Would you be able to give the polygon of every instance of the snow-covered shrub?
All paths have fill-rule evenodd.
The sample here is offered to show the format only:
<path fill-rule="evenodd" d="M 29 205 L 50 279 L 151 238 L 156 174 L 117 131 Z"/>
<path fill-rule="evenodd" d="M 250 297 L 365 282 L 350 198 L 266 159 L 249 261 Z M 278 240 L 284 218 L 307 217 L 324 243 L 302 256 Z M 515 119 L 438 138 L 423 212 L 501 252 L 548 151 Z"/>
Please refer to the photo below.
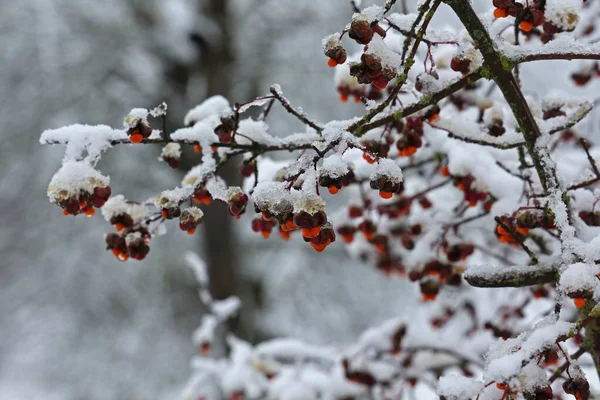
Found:
<path fill-rule="evenodd" d="M 221 96 L 209 98 L 186 114 L 183 128 L 168 133 L 158 127 L 168 108 L 134 109 L 126 116 L 123 129 L 75 125 L 42 133 L 41 143 L 67 145 L 63 166 L 49 184 L 48 195 L 68 215 L 93 215 L 93 207 L 102 207 L 104 215 L 117 231 L 106 235 L 106 246 L 121 260 L 145 258 L 152 238 L 165 232 L 168 220 L 178 218 L 181 230 L 193 235 L 204 213 L 192 204 L 223 203 L 236 220 L 248 211 L 257 214 L 250 224 L 267 239 L 276 228 L 284 241 L 299 236 L 319 253 L 342 238 L 349 253 L 389 275 L 405 277 L 418 284 L 424 301 L 432 303 L 427 316 L 408 321 L 392 320 L 368 331 L 350 348 L 319 348 L 284 338 L 253 346 L 227 334 L 228 357 L 211 358 L 211 344 L 240 306 L 238 299 L 212 300 L 201 261 L 191 256 L 201 288 L 200 297 L 210 311 L 193 337 L 201 352 L 194 362 L 195 374 L 186 393 L 189 399 L 328 399 L 401 398 L 416 386 L 429 386 L 445 399 L 551 399 L 557 392 L 590 399 L 591 387 L 577 359 L 587 353 L 600 365 L 600 279 L 598 243 L 600 220 L 596 137 L 580 122 L 589 116 L 594 102 L 559 92 L 540 99 L 523 95 L 520 65 L 541 60 L 579 60 L 571 75 L 574 85 L 586 85 L 599 74 L 600 47 L 597 36 L 600 7 L 599 2 L 575 0 L 493 0 L 494 12 L 478 15 L 467 0 L 424 0 L 415 14 L 394 13 L 395 0 L 362 9 L 356 1 L 351 2 L 356 12 L 343 30 L 322 40 L 329 67 L 336 68 L 335 85 L 343 102 L 351 96 L 366 106 L 364 115 L 348 120 L 315 121 L 287 100 L 278 84 L 265 95 L 234 106 Z M 188 171 L 179 187 L 160 191 L 156 197 L 138 203 L 110 193 L 109 179 L 94 169 L 101 155 L 114 145 L 163 145 L 161 160 L 174 169 L 180 167 L 182 145 L 194 148 L 197 165 Z M 277 104 L 307 127 L 281 138 L 268 130 L 269 111 Z M 431 26 L 437 9 L 449 5 L 464 25 L 465 31 L 457 32 Z M 229 187 L 217 173 L 236 156 L 242 156 L 243 187 Z M 327 195 L 347 196 L 348 206 L 337 210 L 326 206 Z M 274 162 L 268 155 L 275 152 L 291 153 L 287 162 Z M 499 291 L 493 303 L 476 287 Z M 248 117 L 250 107 L 262 110 L 258 117 Z M 352 41 L 360 45 L 358 53 L 350 54 Z"/>

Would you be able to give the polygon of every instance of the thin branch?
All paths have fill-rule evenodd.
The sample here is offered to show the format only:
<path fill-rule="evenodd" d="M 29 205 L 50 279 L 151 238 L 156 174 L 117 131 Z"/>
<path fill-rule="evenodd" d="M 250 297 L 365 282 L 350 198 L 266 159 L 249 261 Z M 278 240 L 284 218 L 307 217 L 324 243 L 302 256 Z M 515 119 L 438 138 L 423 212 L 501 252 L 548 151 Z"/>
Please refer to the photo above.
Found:
<path fill-rule="evenodd" d="M 361 127 L 369 122 L 377 115 L 390 105 L 399 93 L 402 87 L 408 81 L 408 73 L 414 64 L 415 60 L 414 58 L 423 37 L 431 20 L 442 0 L 435 0 L 434 3 L 426 14 L 422 25 L 420 29 L 409 56 L 404 63 L 404 71 L 396 78 L 395 86 L 388 98 L 368 113 L 360 120 L 353 124 L 347 130 L 352 133 L 358 134 L 362 131 Z M 421 11 L 422 12 L 428 8 L 431 0 L 427 0 L 427 2 L 422 6 Z M 410 41 L 410 36 L 406 38 Z"/>
<path fill-rule="evenodd" d="M 429 96 L 425 96 L 419 101 L 407 106 L 400 110 L 390 115 L 356 128 L 354 132 L 355 136 L 361 136 L 365 133 L 373 129 L 404 118 L 424 109 L 429 106 L 437 103 L 447 97 L 462 89 L 468 85 L 477 81 L 482 78 L 482 69 L 479 69 L 460 79 L 441 90 Z"/>
<path fill-rule="evenodd" d="M 323 128 L 314 122 L 307 118 L 304 114 L 299 112 L 291 106 L 287 100 L 283 97 L 281 95 L 277 89 L 273 85 L 270 89 L 270 91 L 274 96 L 290 114 L 294 115 L 298 119 L 303 123 L 315 129 L 318 133 L 322 132 Z"/>

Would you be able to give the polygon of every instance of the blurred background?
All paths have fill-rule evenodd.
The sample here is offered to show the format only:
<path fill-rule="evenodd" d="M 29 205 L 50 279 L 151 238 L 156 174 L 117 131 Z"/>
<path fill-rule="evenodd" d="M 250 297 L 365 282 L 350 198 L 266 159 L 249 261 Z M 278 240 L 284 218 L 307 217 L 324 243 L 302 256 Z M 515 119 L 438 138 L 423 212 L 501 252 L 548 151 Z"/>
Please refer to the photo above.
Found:
<path fill-rule="evenodd" d="M 226 215 L 225 207 L 210 207 L 202 231 L 192 237 L 181 233 L 174 222 L 168 226 L 172 233 L 153 239 L 149 256 L 142 262 L 119 263 L 104 247 L 104 236 L 111 228 L 99 214 L 90 219 L 66 217 L 46 199 L 46 189 L 63 156 L 63 148 L 41 146 L 38 141 L 42 130 L 75 123 L 104 124 L 120 127 L 124 116 L 134 107 L 151 108 L 164 101 L 168 103 L 168 130 L 181 127 L 185 112 L 209 96 L 222 93 L 234 104 L 267 93 L 271 84 L 278 82 L 293 105 L 302 107 L 313 119 L 323 122 L 363 114 L 361 105 L 340 103 L 320 45 L 322 37 L 344 28 L 353 12 L 348 0 L 21 0 L 0 2 L 0 115 L 0 343 L 0 399 L 89 400 L 177 399 L 189 375 L 189 359 L 196 351 L 190 338 L 203 313 L 193 277 L 184 262 L 186 250 L 196 251 L 210 264 L 214 296 L 221 298 L 234 294 L 242 298 L 243 310 L 235 332 L 254 343 L 271 337 L 290 336 L 316 343 L 343 346 L 368 327 L 409 312 L 416 299 L 416 287 L 398 279 L 389 279 L 371 268 L 349 258 L 340 243 L 319 255 L 295 237 L 287 244 L 274 234 L 268 241 L 250 231 L 250 215 L 237 222 Z M 160 146 L 122 146 L 108 152 L 97 168 L 110 177 L 112 190 L 134 200 L 142 200 L 179 184 L 183 173 L 158 162 Z M 268 120 L 271 130 L 283 136 L 305 129 L 276 106 Z M 542 73 L 524 68 L 526 90 L 547 87 Z M 444 6 L 436 16 L 437 24 L 453 24 L 451 13 Z M 226 174 L 231 184 L 240 184 L 234 165 Z M 343 194 L 326 198 L 329 205 L 345 202 Z M 188 167 L 194 164 L 194 154 L 186 154 L 183 161 Z M 475 0 L 476 6 L 489 8 L 490 0 Z"/>
<path fill-rule="evenodd" d="M 185 251 L 196 251 L 210 263 L 215 296 L 240 295 L 244 304 L 236 332 L 252 342 L 285 334 L 318 343 L 342 343 L 352 340 L 363 330 L 401 312 L 406 294 L 411 298 L 414 288 L 399 280 L 389 280 L 367 266 L 351 261 L 339 244 L 319 255 L 296 239 L 287 244 L 275 235 L 268 241 L 250 231 L 251 214 L 238 222 L 226 216 L 225 207 L 217 206 L 206 215 L 205 231 L 190 237 L 180 232 L 175 223 L 167 226 L 173 232 L 153 240 L 149 256 L 142 262 L 119 263 L 104 247 L 104 234 L 112 230 L 99 214 L 90 219 L 65 217 L 45 196 L 47 185 L 60 164 L 64 148 L 41 146 L 38 141 L 42 130 L 74 123 L 105 124 L 120 127 L 124 116 L 134 107 L 152 108 L 164 100 L 169 105 L 168 129 L 181 127 L 185 112 L 211 95 L 224 94 L 233 103 L 267 93 L 270 85 L 278 82 L 291 102 L 319 121 L 345 118 L 363 113 L 359 105 L 338 103 L 332 75 L 321 49 L 321 38 L 344 27 L 353 11 L 347 0 L 22 0 L 0 2 L 0 103 L 0 283 L 0 399 L 130 399 L 177 399 L 189 375 L 188 359 L 196 352 L 190 338 L 203 312 L 195 290 L 195 282 L 184 261 Z M 140 201 L 179 184 L 182 174 L 157 161 L 160 146 L 124 146 L 110 150 L 97 167 L 111 178 L 113 192 Z M 279 108 L 268 119 L 272 131 L 284 136 L 304 129 Z M 231 183 L 240 183 L 235 168 L 227 173 Z M 183 161 L 193 166 L 192 154 Z"/>

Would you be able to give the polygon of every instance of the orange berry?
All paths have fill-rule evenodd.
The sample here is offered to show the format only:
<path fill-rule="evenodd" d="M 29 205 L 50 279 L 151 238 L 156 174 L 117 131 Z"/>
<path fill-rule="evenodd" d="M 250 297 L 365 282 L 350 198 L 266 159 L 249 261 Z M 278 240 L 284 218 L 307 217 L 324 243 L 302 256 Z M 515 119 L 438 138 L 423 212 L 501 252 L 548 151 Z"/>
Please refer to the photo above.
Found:
<path fill-rule="evenodd" d="M 207 355 L 209 353 L 210 349 L 210 345 L 207 343 L 203 343 L 200 347 L 200 351 L 201 355 Z"/>
<path fill-rule="evenodd" d="M 373 164 L 375 161 L 375 159 L 371 157 L 368 153 L 364 152 L 363 153 L 363 159 L 365 159 L 369 164 Z"/>
<path fill-rule="evenodd" d="M 211 199 L 209 196 L 205 196 L 203 197 L 196 197 L 195 196 L 194 201 L 198 204 L 210 205 L 211 201 Z"/>
<path fill-rule="evenodd" d="M 119 253 L 117 257 L 120 261 L 124 261 L 123 262 L 128 260 L 129 258 L 129 256 L 128 255 L 123 253 Z"/>
<path fill-rule="evenodd" d="M 80 204 L 80 208 L 83 209 L 88 206 L 87 202 L 83 201 L 81 201 Z"/>
<path fill-rule="evenodd" d="M 289 231 L 286 231 L 282 229 L 280 229 L 279 234 L 282 239 L 287 241 L 288 240 L 289 240 L 291 235 L 290 235 Z"/>
<path fill-rule="evenodd" d="M 349 98 L 348 95 L 342 94 L 339 96 L 339 100 L 344 103 L 347 102 Z"/>
<path fill-rule="evenodd" d="M 440 117 L 438 113 L 436 113 L 432 115 L 428 118 L 428 121 L 431 123 L 438 121 L 440 118 Z"/>
<path fill-rule="evenodd" d="M 320 231 L 320 226 L 316 227 L 310 228 L 303 228 L 302 231 L 302 235 L 307 238 L 312 238 L 318 235 Z"/>
<path fill-rule="evenodd" d="M 168 215 L 168 211 L 165 209 L 161 211 L 161 215 L 163 219 L 167 219 Z"/>
<path fill-rule="evenodd" d="M 91 209 L 84 211 L 84 214 L 88 217 L 93 217 L 95 215 L 95 211 L 97 211 L 93 208 L 89 208 Z"/>
<path fill-rule="evenodd" d="M 586 299 L 584 298 L 576 297 L 578 298 L 574 298 L 574 303 L 577 309 L 579 309 L 583 308 L 586 304 Z"/>
<path fill-rule="evenodd" d="M 189 229 L 187 232 L 189 235 L 193 235 L 196 231 L 196 230 L 194 227 L 193 229 Z"/>
<path fill-rule="evenodd" d="M 194 152 L 202 152 L 202 147 L 199 145 L 194 145 Z"/>
<path fill-rule="evenodd" d="M 261 231 L 261 233 L 262 237 L 266 239 L 269 238 L 270 234 L 270 232 L 268 231 Z"/>
<path fill-rule="evenodd" d="M 440 174 L 445 177 L 449 177 L 450 175 L 448 167 L 445 165 L 444 165 L 440 167 Z"/>
<path fill-rule="evenodd" d="M 519 233 L 525 236 L 527 236 L 529 231 L 529 229 L 528 228 L 524 228 L 518 227 L 517 226 L 516 231 Z"/>
<path fill-rule="evenodd" d="M 218 148 L 217 146 L 211 146 L 212 153 L 213 152 L 217 152 Z"/>
<path fill-rule="evenodd" d="M 496 231 L 499 235 L 509 235 L 507 231 L 502 227 L 504 226 L 498 225 Z"/>
<path fill-rule="evenodd" d="M 408 147 L 407 150 L 408 156 L 410 156 L 414 155 L 417 151 L 417 147 L 411 146 L 412 147 Z"/>
<path fill-rule="evenodd" d="M 363 234 L 368 241 L 372 240 L 375 234 L 374 232 L 363 232 Z"/>
<path fill-rule="evenodd" d="M 339 188 L 336 186 L 332 184 L 333 185 L 329 185 L 328 189 L 330 194 L 334 195 L 338 193 L 339 192 Z"/>
<path fill-rule="evenodd" d="M 477 200 L 469 200 L 468 202 L 470 207 L 475 207 L 477 204 Z"/>
<path fill-rule="evenodd" d="M 112 248 L 111 251 L 115 257 L 118 257 L 120 253 L 120 250 L 116 248 Z"/>
<path fill-rule="evenodd" d="M 124 229 L 124 225 L 120 223 L 116 223 L 115 226 L 116 230 L 120 232 L 121 231 Z"/>
<path fill-rule="evenodd" d="M 504 18 L 508 16 L 508 14 L 507 9 L 503 8 L 496 8 L 494 11 L 494 17 L 497 18 Z"/>
<path fill-rule="evenodd" d="M 423 293 L 422 296 L 423 301 L 434 301 L 436 298 L 436 294 L 433 294 Z"/>
<path fill-rule="evenodd" d="M 463 183 L 459 183 L 456 185 L 459 190 L 464 191 L 465 191 L 466 188 L 464 184 Z"/>
<path fill-rule="evenodd" d="M 352 242 L 354 238 L 354 235 L 352 234 L 348 235 L 343 235 L 342 238 L 343 241 L 348 244 Z"/>
<path fill-rule="evenodd" d="M 500 390 L 506 390 L 507 386 L 506 384 L 502 383 L 496 383 L 496 387 Z"/>
<path fill-rule="evenodd" d="M 354 98 L 354 102 L 358 104 L 359 103 L 361 103 L 361 97 L 359 96 L 355 96 Z"/>
<path fill-rule="evenodd" d="M 522 21 L 519 25 L 520 29 L 524 31 L 525 32 L 529 32 L 533 28 L 533 24 L 531 22 L 527 21 Z"/>
<path fill-rule="evenodd" d="M 380 189 L 379 194 L 379 196 L 384 199 L 390 199 L 393 195 L 393 193 L 391 192 L 381 191 Z"/>
<path fill-rule="evenodd" d="M 64 210 L 63 208 L 62 213 L 64 216 L 68 216 L 69 214 L 67 210 L 65 208 Z"/>
<path fill-rule="evenodd" d="M 273 218 L 274 217 L 270 217 L 265 214 L 265 212 L 262 212 L 261 215 L 263 220 L 267 221 L 267 222 L 272 220 Z"/>
<path fill-rule="evenodd" d="M 386 248 L 384 244 L 379 243 L 375 245 L 376 250 L 380 253 L 385 253 Z"/>
<path fill-rule="evenodd" d="M 131 142 L 137 144 L 142 142 L 143 138 L 143 136 L 139 133 L 133 133 L 129 138 Z"/>
<path fill-rule="evenodd" d="M 333 68 L 337 66 L 338 64 L 339 63 L 335 60 L 331 58 L 330 57 L 327 63 L 327 65 L 331 68 Z"/>
<path fill-rule="evenodd" d="M 321 252 L 330 244 L 330 240 L 329 239 L 326 243 L 320 244 L 315 244 L 311 241 L 312 242 L 309 242 L 312 248 L 316 250 L 317 252 Z"/>
<path fill-rule="evenodd" d="M 281 228 L 288 231 L 292 231 L 298 229 L 299 227 L 295 225 L 292 218 L 291 218 L 287 220 L 286 220 L 285 224 Z"/>

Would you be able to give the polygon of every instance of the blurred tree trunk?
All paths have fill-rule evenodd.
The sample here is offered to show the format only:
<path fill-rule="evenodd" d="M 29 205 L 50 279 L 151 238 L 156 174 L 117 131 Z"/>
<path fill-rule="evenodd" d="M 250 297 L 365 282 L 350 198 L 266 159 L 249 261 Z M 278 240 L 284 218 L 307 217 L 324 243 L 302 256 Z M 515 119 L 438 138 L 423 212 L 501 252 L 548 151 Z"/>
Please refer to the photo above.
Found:
<path fill-rule="evenodd" d="M 215 298 L 220 299 L 236 294 L 237 280 L 236 268 L 237 260 L 237 251 L 236 240 L 232 225 L 232 218 L 228 213 L 227 208 L 220 204 L 211 204 L 204 216 L 204 251 L 209 268 L 211 291 Z M 205 55 L 202 59 L 202 67 L 207 80 L 207 96 L 220 95 L 229 97 L 231 86 L 231 70 L 234 59 L 232 54 L 231 43 L 230 25 L 227 20 L 227 0 L 209 0 L 207 12 L 207 17 L 218 26 L 220 33 L 216 42 L 208 42 Z M 238 177 L 233 163 L 229 163 L 220 171 L 220 175 L 230 184 Z"/>

